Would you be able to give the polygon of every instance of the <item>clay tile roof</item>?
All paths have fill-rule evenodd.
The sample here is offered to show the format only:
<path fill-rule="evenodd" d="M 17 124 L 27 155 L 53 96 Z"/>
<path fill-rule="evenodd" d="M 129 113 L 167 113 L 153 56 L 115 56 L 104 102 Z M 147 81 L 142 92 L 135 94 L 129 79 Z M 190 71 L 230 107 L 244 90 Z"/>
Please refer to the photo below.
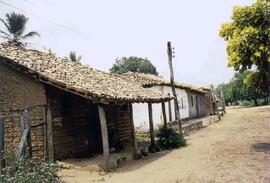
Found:
<path fill-rule="evenodd" d="M 130 81 L 137 82 L 141 84 L 141 86 L 146 87 L 150 87 L 156 85 L 171 86 L 171 85 L 170 81 L 166 80 L 162 77 L 160 76 L 156 76 L 151 74 L 147 74 L 135 72 L 130 72 L 122 74 L 122 77 Z M 190 85 L 178 82 L 175 82 L 175 87 L 178 88 L 192 91 L 204 94 L 206 93 L 201 89 L 197 87 Z"/>
<path fill-rule="evenodd" d="M 170 100 L 171 98 L 141 87 L 138 83 L 128 82 L 118 75 L 104 72 L 99 70 L 96 70 L 89 66 L 78 63 L 75 63 L 62 58 L 56 57 L 50 54 L 34 50 L 26 49 L 4 44 L 0 44 L 0 61 L 5 63 L 16 69 L 27 73 L 43 82 L 54 86 L 94 100 L 108 102 L 148 102 L 155 103 Z"/>

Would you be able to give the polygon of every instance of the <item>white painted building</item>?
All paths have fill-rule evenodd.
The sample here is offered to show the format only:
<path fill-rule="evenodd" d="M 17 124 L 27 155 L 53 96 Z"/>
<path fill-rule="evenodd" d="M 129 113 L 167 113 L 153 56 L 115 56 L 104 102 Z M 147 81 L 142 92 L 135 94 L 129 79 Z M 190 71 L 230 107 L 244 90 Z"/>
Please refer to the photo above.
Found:
<path fill-rule="evenodd" d="M 199 99 L 200 97 L 196 97 L 198 93 L 201 97 L 205 93 L 200 89 L 183 83 L 176 82 L 175 84 L 176 88 L 176 92 L 180 111 L 180 115 L 181 119 L 193 118 L 197 116 L 202 116 L 199 112 L 201 102 L 197 102 L 193 99 L 197 98 Z M 137 73 L 128 72 L 122 75 L 126 79 L 138 84 L 144 87 L 162 94 L 167 95 L 173 96 L 172 94 L 172 90 L 170 81 L 163 79 L 162 77 L 149 74 Z M 134 120 L 135 127 L 143 129 L 148 129 L 149 125 L 148 104 L 141 104 L 133 104 L 133 108 Z M 153 112 L 153 117 L 154 127 L 157 128 L 159 124 L 162 125 L 164 121 L 162 111 L 162 104 L 152 104 Z M 175 121 L 174 99 L 169 102 L 165 102 L 165 108 L 167 121 Z M 191 102 L 191 104 L 188 103 Z M 171 108 L 171 110 L 168 109 Z"/>
<path fill-rule="evenodd" d="M 148 104 L 143 103 L 136 103 L 138 104 L 133 104 L 133 108 L 134 122 L 135 127 L 141 129 L 149 129 L 148 108 Z M 176 92 L 180 110 L 181 119 L 185 119 L 189 118 L 189 109 L 188 104 L 187 91 L 183 89 L 176 88 Z M 162 109 L 161 104 L 154 104 L 152 105 L 153 111 L 153 116 L 154 128 L 157 128 L 158 126 L 163 124 L 163 120 Z M 166 109 L 166 113 L 167 121 L 175 121 L 174 102 L 173 100 L 165 103 Z M 148 89 L 167 95 L 168 94 L 172 95 L 172 91 L 171 87 L 167 86 L 153 86 Z M 171 106 L 171 120 L 170 120 L 169 105 Z"/>

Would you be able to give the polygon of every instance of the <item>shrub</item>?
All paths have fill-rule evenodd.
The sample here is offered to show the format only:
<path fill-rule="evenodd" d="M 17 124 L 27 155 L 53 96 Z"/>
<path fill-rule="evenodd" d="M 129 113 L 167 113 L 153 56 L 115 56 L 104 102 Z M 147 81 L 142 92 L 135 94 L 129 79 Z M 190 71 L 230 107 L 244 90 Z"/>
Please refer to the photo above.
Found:
<path fill-rule="evenodd" d="M 160 127 L 156 134 L 157 138 L 158 138 L 158 142 L 161 147 L 170 148 L 177 148 L 182 146 L 186 146 L 186 140 L 185 140 L 183 135 L 178 133 L 173 129 L 170 128 L 166 129 L 163 126 L 161 129 Z"/>
<path fill-rule="evenodd" d="M 21 161 L 14 161 L 16 160 L 8 161 L 7 163 L 7 167 L 3 169 L 3 173 L 0 177 L 0 182 L 11 183 L 21 183 L 25 182 L 38 183 L 59 183 L 61 182 L 57 175 L 57 174 L 60 170 L 60 165 L 57 163 L 53 163 L 49 164 L 45 163 L 39 163 L 33 159 L 31 160 L 25 159 Z M 6 159 L 6 160 L 9 159 L 8 155 Z"/>

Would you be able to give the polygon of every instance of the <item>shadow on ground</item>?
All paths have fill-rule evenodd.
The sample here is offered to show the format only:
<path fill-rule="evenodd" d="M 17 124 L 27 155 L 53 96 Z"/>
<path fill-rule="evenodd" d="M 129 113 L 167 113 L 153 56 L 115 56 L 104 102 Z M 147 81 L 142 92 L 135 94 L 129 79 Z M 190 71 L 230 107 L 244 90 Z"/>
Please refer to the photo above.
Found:
<path fill-rule="evenodd" d="M 178 150 L 176 149 L 172 149 L 170 150 L 165 150 L 152 154 L 151 152 L 148 156 L 138 160 L 133 160 L 127 164 L 121 167 L 114 171 L 116 173 L 120 173 L 132 171 L 145 166 L 148 164 L 166 156 L 175 150 Z"/>
<path fill-rule="evenodd" d="M 253 147 L 255 150 L 255 151 L 259 152 L 270 153 L 270 143 L 256 143 L 258 144 L 254 144 Z"/>

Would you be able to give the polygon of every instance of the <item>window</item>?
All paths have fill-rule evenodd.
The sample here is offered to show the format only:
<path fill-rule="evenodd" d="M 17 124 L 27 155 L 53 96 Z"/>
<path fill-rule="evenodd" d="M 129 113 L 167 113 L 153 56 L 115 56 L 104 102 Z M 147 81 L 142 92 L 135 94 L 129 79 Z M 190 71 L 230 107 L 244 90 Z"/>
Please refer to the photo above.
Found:
<path fill-rule="evenodd" d="M 194 103 L 193 105 L 193 95 L 191 95 L 191 105 L 193 108 Z"/>

